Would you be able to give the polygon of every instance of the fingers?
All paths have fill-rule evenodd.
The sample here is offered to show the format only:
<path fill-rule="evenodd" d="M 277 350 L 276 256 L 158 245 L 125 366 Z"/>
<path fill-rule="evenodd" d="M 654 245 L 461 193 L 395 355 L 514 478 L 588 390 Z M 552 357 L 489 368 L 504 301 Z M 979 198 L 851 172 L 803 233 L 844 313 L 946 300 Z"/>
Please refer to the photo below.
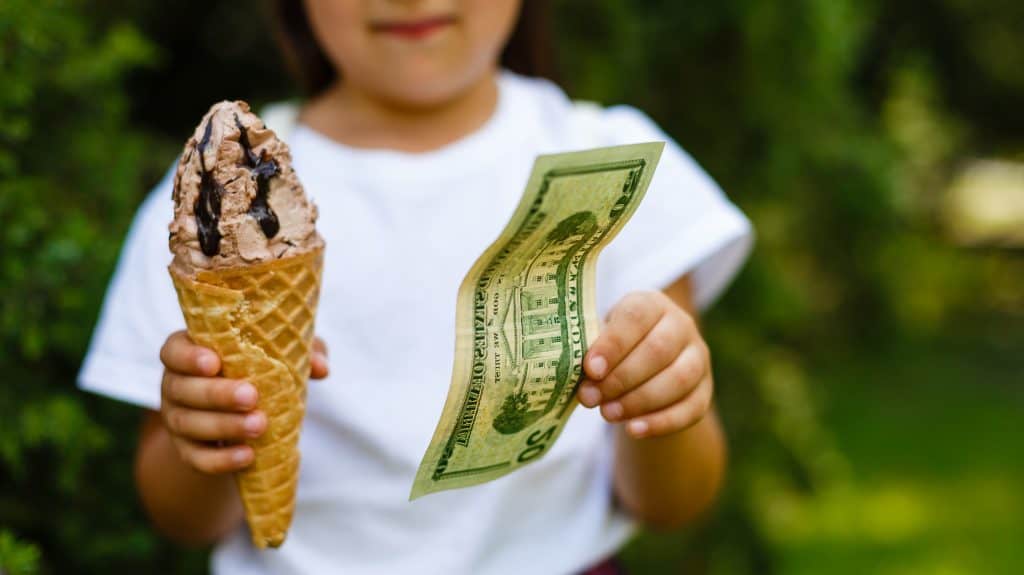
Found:
<path fill-rule="evenodd" d="M 251 447 L 243 444 L 224 447 L 218 447 L 179 437 L 174 437 L 174 443 L 179 455 L 185 462 L 201 472 L 212 474 L 218 474 L 229 473 L 241 470 L 251 464 L 254 458 L 254 453 Z"/>
<path fill-rule="evenodd" d="M 310 376 L 313 379 L 325 379 L 329 374 L 329 369 L 326 358 L 319 354 L 314 352 L 310 365 L 311 369 Z"/>
<path fill-rule="evenodd" d="M 632 419 L 625 425 L 627 433 L 634 438 L 654 437 L 666 435 L 687 429 L 701 420 L 711 409 L 713 389 L 712 379 L 709 374 L 697 386 L 685 399 L 656 412 Z"/>
<path fill-rule="evenodd" d="M 254 386 L 246 382 L 217 378 L 183 376 L 165 371 L 162 389 L 163 397 L 169 402 L 194 409 L 247 412 L 257 406 L 258 392 Z"/>
<path fill-rule="evenodd" d="M 328 354 L 327 346 L 324 340 L 319 337 L 315 337 L 313 341 L 313 351 L 322 354 L 326 358 Z"/>
<path fill-rule="evenodd" d="M 160 358 L 167 369 L 180 373 L 199 376 L 214 376 L 220 371 L 221 363 L 216 353 L 211 350 L 194 344 L 185 331 L 178 331 L 168 337 L 160 352 Z"/>
<path fill-rule="evenodd" d="M 609 422 L 616 422 L 655 412 L 678 402 L 694 391 L 708 374 L 707 364 L 701 346 L 690 345 L 670 365 L 640 386 L 616 399 L 607 402 L 601 405 L 601 413 Z"/>
<path fill-rule="evenodd" d="M 165 405 L 162 411 L 165 424 L 172 435 L 195 441 L 233 441 L 257 438 L 267 429 L 267 418 L 261 411 L 254 411 L 247 414 L 239 414 L 199 410 Z"/>
<path fill-rule="evenodd" d="M 329 373 L 329 369 L 327 355 L 327 348 L 325 343 L 322 338 L 316 337 L 313 342 L 313 347 L 311 355 L 310 365 L 311 371 L 309 376 L 313 379 L 322 379 L 327 377 Z"/>
<path fill-rule="evenodd" d="M 588 406 L 618 398 L 645 382 L 668 366 L 680 356 L 689 337 L 689 333 L 681 327 L 684 314 L 665 314 L 629 355 L 625 358 L 604 378 L 596 382 L 586 381 L 581 389 L 581 400 Z"/>
<path fill-rule="evenodd" d="M 585 377 L 578 392 L 579 402 L 588 407 L 600 405 L 603 417 L 611 422 L 626 422 L 626 432 L 635 438 L 660 436 L 681 431 L 700 421 L 710 410 L 713 393 L 710 354 L 693 318 L 661 293 L 647 292 L 628 295 L 612 311 L 600 337 L 595 341 L 584 360 Z"/>
<path fill-rule="evenodd" d="M 665 313 L 666 307 L 660 296 L 653 292 L 637 292 L 626 296 L 610 311 L 602 333 L 593 344 L 588 352 L 584 362 L 584 368 L 588 377 L 595 380 L 600 380 L 617 367 L 620 362 L 633 350 Z"/>

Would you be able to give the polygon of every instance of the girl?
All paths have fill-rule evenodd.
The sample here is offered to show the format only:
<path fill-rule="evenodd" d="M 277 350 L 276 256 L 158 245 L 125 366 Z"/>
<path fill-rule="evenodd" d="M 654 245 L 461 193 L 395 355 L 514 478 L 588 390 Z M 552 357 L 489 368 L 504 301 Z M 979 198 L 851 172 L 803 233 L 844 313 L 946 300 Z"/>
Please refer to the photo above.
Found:
<path fill-rule="evenodd" d="M 171 215 L 169 176 L 153 191 L 133 223 L 80 379 L 80 386 L 148 408 L 137 451 L 136 476 L 140 497 L 158 529 L 183 543 L 215 544 L 214 573 L 609 573 L 611 558 L 638 523 L 673 527 L 691 521 L 709 507 L 721 484 L 725 457 L 723 434 L 712 406 L 712 381 L 708 350 L 697 327 L 696 311 L 710 303 L 736 272 L 749 250 L 750 224 L 685 152 L 669 140 L 644 203 L 603 256 L 598 271 L 599 301 L 607 322 L 586 356 L 578 400 L 592 410 L 577 410 L 550 454 L 511 475 L 484 485 L 407 501 L 409 488 L 444 401 L 450 378 L 456 295 L 462 276 L 511 215 L 537 154 L 670 138 L 635 108 L 574 104 L 553 83 L 508 72 L 499 65 L 508 38 L 517 38 L 505 57 L 529 63 L 530 0 L 516 30 L 520 0 L 282 0 L 277 6 L 289 51 L 311 94 L 285 129 L 297 171 L 321 210 L 319 228 L 328 245 L 312 377 L 326 381 L 310 385 L 301 443 L 303 457 L 294 521 L 283 548 L 260 553 L 251 547 L 231 473 L 251 463 L 253 453 L 240 440 L 260 436 L 267 423 L 252 385 L 219 377 L 219 357 L 189 341 L 167 271 L 166 224 Z M 328 378 L 326 347 L 334 353 Z"/>

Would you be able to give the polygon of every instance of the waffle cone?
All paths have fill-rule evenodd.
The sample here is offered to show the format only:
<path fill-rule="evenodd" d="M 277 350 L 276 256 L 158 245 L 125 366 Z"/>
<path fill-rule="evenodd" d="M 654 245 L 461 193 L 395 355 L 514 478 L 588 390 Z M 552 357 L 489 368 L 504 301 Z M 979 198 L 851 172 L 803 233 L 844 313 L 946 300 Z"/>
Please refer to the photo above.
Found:
<path fill-rule="evenodd" d="M 323 247 L 309 253 L 249 266 L 199 271 L 194 278 L 170 269 L 190 337 L 196 343 L 214 350 L 221 357 L 223 377 L 249 381 L 259 392 L 259 408 L 267 415 L 268 427 L 261 437 L 246 442 L 254 448 L 255 459 L 249 467 L 235 475 L 254 544 L 259 548 L 279 546 L 283 542 L 293 515 L 300 457 L 298 447 L 299 432 L 304 413 L 305 397 L 323 257 Z"/>

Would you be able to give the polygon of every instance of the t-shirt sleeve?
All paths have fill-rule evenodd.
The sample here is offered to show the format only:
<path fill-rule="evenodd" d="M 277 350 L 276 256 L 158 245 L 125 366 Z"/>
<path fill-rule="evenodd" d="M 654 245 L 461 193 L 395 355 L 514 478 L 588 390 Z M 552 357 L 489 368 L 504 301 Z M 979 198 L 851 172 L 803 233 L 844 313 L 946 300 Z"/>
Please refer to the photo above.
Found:
<path fill-rule="evenodd" d="M 185 327 L 167 267 L 171 259 L 167 241 L 167 224 L 172 215 L 171 194 L 173 169 L 153 190 L 138 210 L 122 248 L 118 264 L 110 282 L 88 352 L 78 375 L 79 388 L 152 409 L 158 409 L 160 404 L 160 387 L 163 368 L 159 358 L 160 349 L 169 334 Z"/>
<path fill-rule="evenodd" d="M 666 145 L 646 195 L 631 219 L 606 249 L 598 264 L 598 300 L 602 315 L 629 291 L 665 288 L 684 275 L 691 274 L 695 303 L 700 310 L 709 307 L 736 275 L 749 254 L 754 239 L 751 223 L 700 166 L 650 119 L 635 108 L 618 106 L 601 111 L 602 131 L 607 130 L 609 145 L 658 141 L 665 141 Z"/>

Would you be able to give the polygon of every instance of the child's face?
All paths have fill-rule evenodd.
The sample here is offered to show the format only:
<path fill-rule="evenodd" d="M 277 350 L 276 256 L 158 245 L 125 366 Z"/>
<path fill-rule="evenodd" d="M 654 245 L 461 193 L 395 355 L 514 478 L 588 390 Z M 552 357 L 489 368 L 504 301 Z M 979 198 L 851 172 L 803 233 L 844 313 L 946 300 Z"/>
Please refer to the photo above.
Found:
<path fill-rule="evenodd" d="M 502 50 L 518 15 L 521 0 L 305 0 L 311 25 L 319 43 L 348 86 L 395 105 L 421 107 L 441 104 L 468 89 L 496 67 Z"/>

